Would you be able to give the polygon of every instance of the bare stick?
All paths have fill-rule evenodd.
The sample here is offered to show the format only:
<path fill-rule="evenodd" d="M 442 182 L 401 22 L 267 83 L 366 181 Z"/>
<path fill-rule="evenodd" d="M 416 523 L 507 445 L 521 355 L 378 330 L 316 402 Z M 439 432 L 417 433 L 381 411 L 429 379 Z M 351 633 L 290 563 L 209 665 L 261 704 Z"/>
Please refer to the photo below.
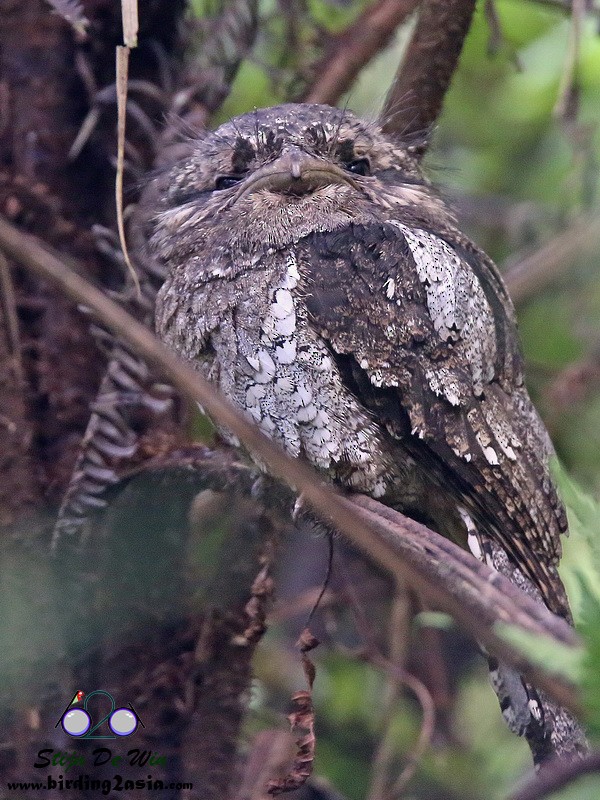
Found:
<path fill-rule="evenodd" d="M 122 18 L 124 45 L 128 48 L 135 48 L 137 45 L 137 40 L 139 27 L 138 16 L 138 5 L 137 0 L 121 0 Z"/>
<path fill-rule="evenodd" d="M 475 5 L 475 0 L 424 0 L 412 38 L 385 102 L 381 117 L 384 131 L 408 139 L 419 137 L 421 141 L 413 148 L 416 156 L 422 156 L 426 148 L 425 137 L 435 122 L 441 110 L 443 100 L 457 65 L 464 40 L 469 29 Z"/>
<path fill-rule="evenodd" d="M 350 602 L 357 631 L 364 643 L 362 658 L 388 674 L 388 693 L 385 701 L 387 705 L 383 739 L 376 753 L 373 768 L 373 776 L 369 793 L 369 800 L 401 798 L 406 787 L 412 779 L 420 762 L 429 746 L 435 729 L 435 705 L 430 692 L 424 684 L 402 666 L 399 650 L 406 647 L 405 640 L 400 646 L 396 632 L 392 633 L 390 644 L 390 655 L 387 659 L 378 648 L 367 615 L 347 574 L 345 574 L 345 590 Z M 398 698 L 399 688 L 403 683 L 416 697 L 421 707 L 423 716 L 421 727 L 417 741 L 409 754 L 408 762 L 390 789 L 386 792 L 387 772 L 393 752 L 390 736 L 390 726 L 393 720 L 394 706 Z M 392 623 L 400 621 L 401 628 L 405 627 L 407 607 L 407 599 L 405 587 L 399 587 L 403 595 L 396 597 L 392 614 Z M 408 630 L 402 630 L 402 639 L 407 638 Z"/>
<path fill-rule="evenodd" d="M 331 39 L 327 54 L 314 68 L 316 78 L 313 84 L 309 86 L 301 98 L 303 102 L 334 104 L 344 92 L 348 90 L 361 69 L 388 43 L 396 29 L 418 5 L 419 0 L 380 0 L 361 14 L 354 24 L 340 34 Z"/>
<path fill-rule="evenodd" d="M 398 800 L 403 797 L 407 786 L 412 779 L 433 738 L 435 726 L 435 706 L 429 690 L 420 680 L 406 670 L 399 668 L 394 664 L 377 653 L 371 656 L 369 660 L 375 665 L 385 670 L 399 682 L 404 683 L 409 690 L 416 696 L 422 711 L 422 722 L 417 741 L 408 756 L 408 762 L 394 783 L 390 791 L 385 797 Z"/>
<path fill-rule="evenodd" d="M 518 625 L 525 631 L 549 636 L 569 646 L 577 647 L 578 638 L 568 624 L 521 592 L 501 575 L 481 564 L 468 553 L 422 525 L 368 498 L 345 499 L 303 462 L 290 458 L 209 384 L 204 377 L 169 351 L 153 334 L 99 290 L 66 266 L 33 238 L 0 219 L 0 248 L 28 269 L 58 285 L 66 295 L 92 309 L 101 321 L 142 356 L 159 367 L 162 373 L 186 396 L 201 404 L 212 419 L 235 434 L 247 449 L 268 466 L 272 475 L 300 492 L 319 515 L 340 531 L 376 564 L 399 580 L 405 580 L 426 598 L 433 607 L 447 611 L 492 653 L 521 672 L 533 683 L 543 689 L 562 705 L 577 709 L 578 703 L 574 687 L 531 663 L 517 650 L 498 635 L 493 624 L 500 621 Z"/>
<path fill-rule="evenodd" d="M 130 52 L 129 46 L 116 46 L 116 82 L 118 121 L 117 126 L 117 165 L 115 187 L 115 198 L 117 217 L 117 226 L 120 244 L 124 259 L 138 294 L 142 294 L 139 279 L 130 259 L 126 239 L 123 212 L 123 183 L 126 131 L 126 120 L 129 58 Z M 126 5 L 123 4 L 124 27 L 126 16 Z M 131 4 L 127 4 L 130 16 L 132 13 Z M 131 20 L 127 25 L 132 25 Z"/>
<path fill-rule="evenodd" d="M 409 686 L 411 678 L 421 684 L 405 668 L 406 654 L 410 635 L 411 605 L 406 587 L 396 586 L 396 593 L 389 613 L 388 630 L 388 656 L 386 660 L 376 642 L 366 613 L 349 578 L 346 576 L 346 592 L 349 596 L 354 614 L 356 627 L 367 648 L 363 657 L 374 665 L 381 666 L 377 659 L 388 662 L 396 669 L 392 671 L 388 670 L 381 700 L 382 715 L 380 739 L 372 760 L 371 771 L 371 780 L 367 800 L 379 800 L 388 796 L 386 790 L 390 783 L 390 772 L 397 748 L 392 726 L 398 710 L 397 706 L 402 684 Z M 429 729 L 433 732 L 435 717 L 432 698 L 422 683 L 418 690 L 427 694 L 428 698 L 422 703 L 423 713 L 423 726 L 417 743 L 402 774 L 410 781 L 420 758 L 429 745 L 431 737 L 423 738 L 423 729 Z M 421 695 L 412 688 L 421 703 Z"/>
<path fill-rule="evenodd" d="M 503 277 L 514 303 L 521 303 L 546 286 L 568 269 L 576 257 L 594 252 L 600 242 L 600 222 L 597 217 L 580 217 L 568 228 L 551 239 L 538 250 L 507 269 Z"/>

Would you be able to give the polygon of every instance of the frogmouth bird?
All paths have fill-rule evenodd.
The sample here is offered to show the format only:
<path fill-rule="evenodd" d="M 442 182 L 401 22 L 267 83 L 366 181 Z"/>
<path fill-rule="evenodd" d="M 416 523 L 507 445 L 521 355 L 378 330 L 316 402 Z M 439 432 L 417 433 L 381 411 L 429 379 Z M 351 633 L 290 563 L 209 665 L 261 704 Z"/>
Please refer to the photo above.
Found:
<path fill-rule="evenodd" d="M 197 137 L 187 156 L 149 187 L 145 254 L 169 272 L 157 300 L 156 327 L 162 339 L 193 364 L 289 454 L 306 460 L 342 488 L 371 495 L 459 542 L 556 613 L 570 619 L 567 598 L 557 570 L 567 519 L 548 468 L 552 444 L 525 388 L 513 306 L 496 267 L 459 229 L 453 214 L 430 183 L 408 148 L 348 111 L 321 105 L 290 104 L 245 114 Z M 510 727 L 527 737 L 538 763 L 553 754 L 569 756 L 585 750 L 584 736 L 573 718 L 502 665 L 495 664 L 495 686 Z"/>

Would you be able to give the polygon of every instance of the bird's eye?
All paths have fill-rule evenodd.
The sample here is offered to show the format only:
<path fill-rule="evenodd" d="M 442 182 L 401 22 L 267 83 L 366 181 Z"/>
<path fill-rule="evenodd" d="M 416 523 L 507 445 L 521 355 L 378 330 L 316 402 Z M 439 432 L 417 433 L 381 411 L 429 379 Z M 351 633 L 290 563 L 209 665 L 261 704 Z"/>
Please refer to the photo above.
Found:
<path fill-rule="evenodd" d="M 350 162 L 345 165 L 345 169 L 352 173 L 357 175 L 366 176 L 370 175 L 370 164 L 368 159 L 364 158 L 362 159 L 358 159 Z"/>
<path fill-rule="evenodd" d="M 239 175 L 220 175 L 215 181 L 215 186 L 216 190 L 223 190 L 231 188 L 242 180 L 243 176 Z"/>

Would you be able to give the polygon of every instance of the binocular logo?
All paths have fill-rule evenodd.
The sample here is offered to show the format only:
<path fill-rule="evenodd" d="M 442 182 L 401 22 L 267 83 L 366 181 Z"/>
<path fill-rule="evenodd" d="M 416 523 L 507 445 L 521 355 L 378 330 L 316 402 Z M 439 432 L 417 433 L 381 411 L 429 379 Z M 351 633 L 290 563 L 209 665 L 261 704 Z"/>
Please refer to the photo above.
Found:
<path fill-rule="evenodd" d="M 139 723 L 145 727 L 130 703 L 127 707 L 117 707 L 113 697 L 110 693 L 104 690 L 94 690 L 87 695 L 81 690 L 76 693 L 56 724 L 55 728 L 60 724 L 64 731 L 70 736 L 82 739 L 114 739 L 118 737 L 127 737 L 136 732 Z M 88 703 L 94 697 L 106 698 L 110 704 L 110 709 L 95 725 L 88 709 Z M 110 734 L 98 733 L 98 729 L 106 722 Z"/>

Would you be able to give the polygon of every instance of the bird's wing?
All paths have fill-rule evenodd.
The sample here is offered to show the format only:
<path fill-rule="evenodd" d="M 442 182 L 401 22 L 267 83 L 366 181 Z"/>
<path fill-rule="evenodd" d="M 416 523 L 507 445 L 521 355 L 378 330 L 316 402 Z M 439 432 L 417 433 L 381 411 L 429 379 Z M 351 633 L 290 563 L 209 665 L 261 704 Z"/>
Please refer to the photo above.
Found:
<path fill-rule="evenodd" d="M 197 363 L 206 358 L 212 359 L 210 348 L 210 336 L 220 329 L 224 338 L 223 347 L 237 348 L 238 344 L 232 338 L 235 334 L 233 325 L 226 323 L 235 308 L 243 301 L 259 303 L 269 290 L 268 280 L 263 270 L 237 266 L 228 251 L 193 253 L 169 273 L 159 292 L 156 307 L 156 329 L 162 339 L 182 355 Z M 194 269 L 209 273 L 210 277 L 195 281 L 193 277 Z"/>
<path fill-rule="evenodd" d="M 471 244 L 445 234 L 445 238 L 423 229 L 387 222 L 315 234 L 299 243 L 311 323 L 322 337 L 327 340 L 348 385 L 370 409 L 388 435 L 398 438 L 428 475 L 475 519 L 478 530 L 502 546 L 516 565 L 534 582 L 552 611 L 568 615 L 567 602 L 555 568 L 560 554 L 560 533 L 566 530 L 566 517 L 547 467 L 552 445 L 522 383 L 521 366 L 512 306 L 493 264 Z"/>

